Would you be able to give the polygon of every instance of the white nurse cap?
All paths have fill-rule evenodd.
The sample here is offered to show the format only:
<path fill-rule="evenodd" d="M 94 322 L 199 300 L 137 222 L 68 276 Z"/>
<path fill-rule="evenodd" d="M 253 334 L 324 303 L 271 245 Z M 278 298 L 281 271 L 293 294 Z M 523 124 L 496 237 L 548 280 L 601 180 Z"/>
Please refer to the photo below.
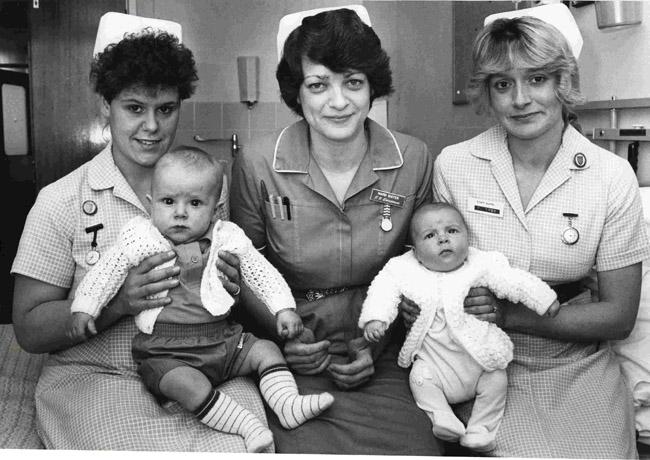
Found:
<path fill-rule="evenodd" d="M 277 37 L 277 47 L 278 61 L 281 61 L 284 45 L 284 44 L 290 33 L 301 25 L 304 18 L 316 15 L 322 12 L 341 9 L 349 9 L 354 11 L 366 25 L 371 26 L 370 18 L 367 9 L 361 5 L 348 5 L 344 6 L 328 7 L 309 10 L 288 14 L 281 19 L 279 25 Z"/>
<path fill-rule="evenodd" d="M 94 57 L 105 50 L 108 45 L 117 43 L 123 39 L 126 34 L 138 33 L 143 31 L 148 28 L 155 31 L 163 31 L 175 36 L 181 41 L 182 37 L 182 29 L 180 24 L 172 21 L 144 17 L 114 12 L 108 12 L 101 17 L 98 28 L 93 55 Z"/>
<path fill-rule="evenodd" d="M 575 58 L 578 58 L 582 49 L 583 41 L 580 31 L 573 16 L 567 7 L 561 3 L 555 3 L 529 8 L 499 13 L 493 14 L 486 17 L 484 22 L 484 26 L 489 24 L 498 19 L 504 18 L 509 19 L 525 16 L 531 16 L 542 20 L 552 25 L 556 28 L 563 34 L 567 41 Z"/>

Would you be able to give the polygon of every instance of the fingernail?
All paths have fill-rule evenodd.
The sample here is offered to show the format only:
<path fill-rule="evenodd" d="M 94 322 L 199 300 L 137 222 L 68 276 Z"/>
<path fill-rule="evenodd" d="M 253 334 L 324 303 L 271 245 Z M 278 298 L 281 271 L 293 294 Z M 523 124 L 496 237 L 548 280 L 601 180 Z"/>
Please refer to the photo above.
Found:
<path fill-rule="evenodd" d="M 167 252 L 167 255 L 171 257 L 171 256 L 175 256 L 175 252 L 172 250 L 171 250 Z"/>

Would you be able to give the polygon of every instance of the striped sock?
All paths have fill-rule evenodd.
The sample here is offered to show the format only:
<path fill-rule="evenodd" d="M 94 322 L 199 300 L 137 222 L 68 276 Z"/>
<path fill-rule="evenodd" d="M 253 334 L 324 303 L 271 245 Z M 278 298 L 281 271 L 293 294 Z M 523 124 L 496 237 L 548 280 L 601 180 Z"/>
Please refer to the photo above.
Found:
<path fill-rule="evenodd" d="M 260 392 L 265 400 L 278 417 L 283 427 L 287 429 L 293 429 L 319 414 L 331 406 L 334 400 L 333 396 L 328 393 L 300 396 L 294 377 L 285 365 L 276 365 L 268 368 L 260 374 Z"/>
<path fill-rule="evenodd" d="M 246 446 L 247 452 L 260 452 L 274 443 L 271 431 L 262 424 L 256 416 L 246 409 L 241 406 L 227 395 L 218 391 L 213 389 L 204 402 L 194 413 L 201 422 L 216 430 L 228 433 L 237 434 L 243 437 Z"/>

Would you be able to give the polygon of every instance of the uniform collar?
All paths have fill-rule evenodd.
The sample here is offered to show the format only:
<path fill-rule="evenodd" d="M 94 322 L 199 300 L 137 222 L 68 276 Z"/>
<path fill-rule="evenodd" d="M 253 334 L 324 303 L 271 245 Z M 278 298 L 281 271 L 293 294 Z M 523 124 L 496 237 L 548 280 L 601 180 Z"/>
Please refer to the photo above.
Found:
<path fill-rule="evenodd" d="M 273 168 L 275 172 L 284 173 L 298 173 L 307 174 L 309 170 L 310 159 L 309 138 L 309 127 L 306 121 L 303 119 L 282 130 L 276 141 L 273 160 Z M 400 168 L 403 164 L 403 155 L 393 134 L 388 130 L 371 119 L 367 119 L 365 125 L 369 135 L 369 148 L 368 152 L 372 160 L 372 169 L 376 171 Z"/>
<path fill-rule="evenodd" d="M 560 147 L 527 205 L 526 209 L 523 209 L 515 176 L 512 159 L 507 144 L 506 131 L 500 126 L 495 126 L 473 140 L 470 145 L 470 151 L 473 156 L 490 161 L 490 168 L 495 179 L 517 217 L 525 228 L 527 228 L 527 221 L 525 215 L 555 190 L 571 178 L 574 173 L 588 169 L 592 161 L 592 144 L 572 127 L 568 125 L 564 131 Z"/>
<path fill-rule="evenodd" d="M 88 177 L 88 183 L 91 189 L 98 191 L 113 188 L 113 192 L 114 196 L 124 199 L 138 208 L 147 214 L 146 210 L 131 187 L 126 180 L 124 176 L 116 166 L 112 153 L 112 145 L 110 142 L 102 151 L 93 158 L 89 164 Z"/>
<path fill-rule="evenodd" d="M 114 187 L 120 177 L 124 178 L 115 164 L 111 151 L 112 144 L 110 142 L 91 162 L 89 166 L 88 177 L 89 186 L 94 190 L 102 190 Z"/>
<path fill-rule="evenodd" d="M 569 124 L 564 131 L 561 145 L 553 161 L 552 162 L 565 169 L 576 170 L 584 170 L 589 168 L 591 164 L 591 150 L 588 145 L 592 144 L 578 132 L 574 127 Z M 508 161 L 511 161 L 510 153 L 507 144 L 507 135 L 505 130 L 501 125 L 496 125 L 488 130 L 477 138 L 478 142 L 474 143 L 471 148 L 471 154 L 475 157 L 491 161 L 507 158 Z M 581 163 L 575 161 L 576 156 L 580 153 L 584 155 L 585 162 L 583 166 L 579 166 Z"/>

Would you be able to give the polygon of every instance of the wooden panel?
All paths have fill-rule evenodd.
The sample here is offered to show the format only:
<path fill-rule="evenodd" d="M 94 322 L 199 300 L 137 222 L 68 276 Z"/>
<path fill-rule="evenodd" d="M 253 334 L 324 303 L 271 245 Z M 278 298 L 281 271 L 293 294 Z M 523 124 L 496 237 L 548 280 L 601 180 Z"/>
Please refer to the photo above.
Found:
<path fill-rule="evenodd" d="M 30 66 L 32 101 L 32 131 L 37 185 L 39 189 L 66 174 L 89 159 L 101 149 L 105 143 L 102 137 L 103 122 L 99 114 L 99 100 L 90 87 L 88 76 L 97 27 L 102 14 L 109 11 L 125 12 L 125 0 L 41 0 L 39 8 L 32 8 L 30 14 L 31 23 Z"/>
<path fill-rule="evenodd" d="M 514 10 L 514 5 L 512 1 L 454 1 L 452 9 L 453 24 L 453 103 L 457 105 L 468 103 L 466 88 L 471 68 L 471 57 L 473 42 L 476 36 L 483 26 L 483 20 L 492 13 Z"/>

